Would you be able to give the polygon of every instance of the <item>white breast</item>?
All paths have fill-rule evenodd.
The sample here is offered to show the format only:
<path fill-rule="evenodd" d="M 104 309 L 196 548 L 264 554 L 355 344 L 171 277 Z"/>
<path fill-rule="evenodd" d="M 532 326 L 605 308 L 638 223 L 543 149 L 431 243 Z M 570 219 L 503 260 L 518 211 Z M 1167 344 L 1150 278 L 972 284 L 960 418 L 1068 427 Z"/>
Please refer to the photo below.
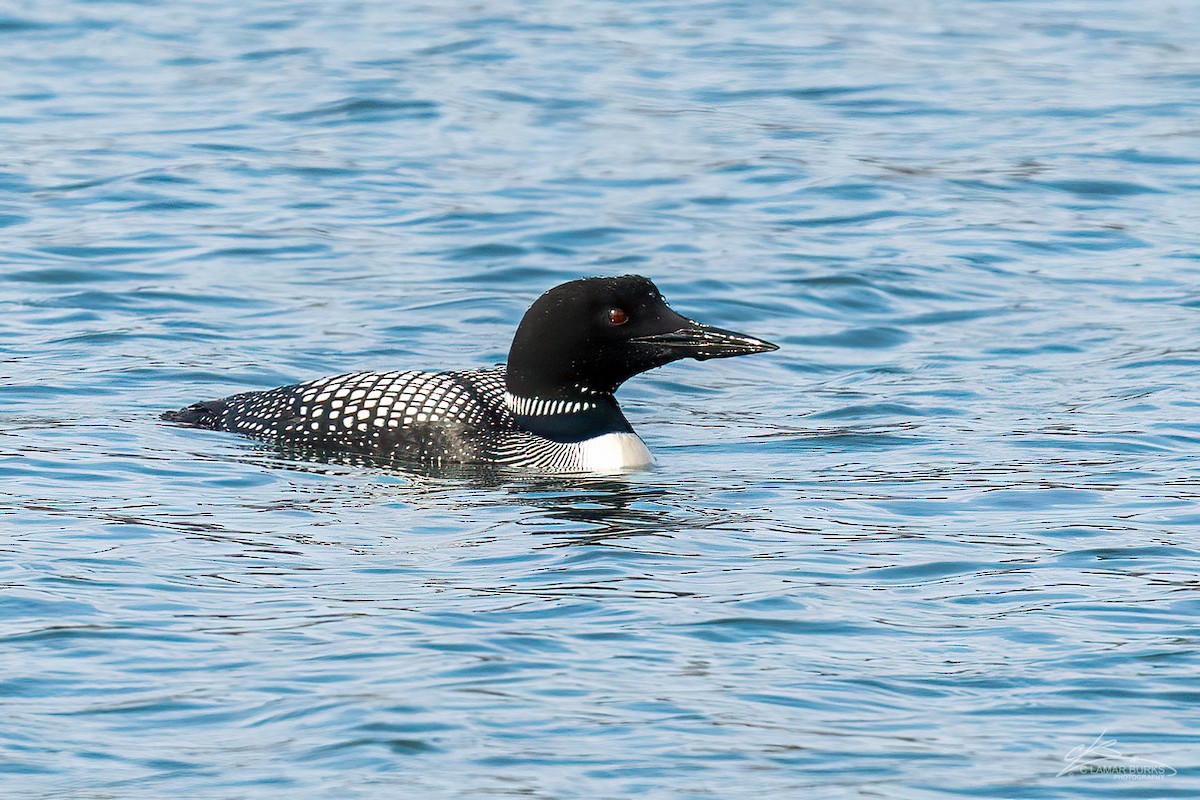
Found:
<path fill-rule="evenodd" d="M 609 472 L 625 469 L 644 468 L 654 464 L 653 458 L 643 441 L 635 433 L 622 432 L 606 434 L 580 442 L 577 446 L 582 469 L 591 472 Z"/>

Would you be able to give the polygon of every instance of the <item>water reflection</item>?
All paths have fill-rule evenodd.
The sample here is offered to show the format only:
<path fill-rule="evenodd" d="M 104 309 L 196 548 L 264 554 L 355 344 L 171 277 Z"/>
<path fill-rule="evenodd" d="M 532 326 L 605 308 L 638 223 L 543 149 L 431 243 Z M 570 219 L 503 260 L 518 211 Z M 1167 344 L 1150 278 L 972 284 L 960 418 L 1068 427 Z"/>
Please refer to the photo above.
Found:
<path fill-rule="evenodd" d="M 235 451 L 223 457 L 247 465 L 256 464 L 286 474 L 336 478 L 333 483 L 297 481 L 290 485 L 289 495 L 270 503 L 271 508 L 296 507 L 318 510 L 334 505 L 360 507 L 396 503 L 445 511 L 471 512 L 496 511 L 502 517 L 483 528 L 487 535 L 495 535 L 495 529 L 513 525 L 545 538 L 537 547 L 611 544 L 640 537 L 671 537 L 682 528 L 697 523 L 685 517 L 679 506 L 686 505 L 678 490 L 663 486 L 653 471 L 600 476 L 590 475 L 539 476 L 485 465 L 431 465 L 365 455 L 238 443 Z"/>
<path fill-rule="evenodd" d="M 551 529 L 544 534 L 550 538 L 540 547 L 558 547 L 609 544 L 638 537 L 671 537 L 683 522 L 671 512 L 671 493 L 665 488 L 610 476 L 601 478 L 588 477 L 550 478 L 528 481 L 508 487 L 509 496 L 515 505 L 538 510 L 535 515 L 526 516 L 522 524 Z"/>

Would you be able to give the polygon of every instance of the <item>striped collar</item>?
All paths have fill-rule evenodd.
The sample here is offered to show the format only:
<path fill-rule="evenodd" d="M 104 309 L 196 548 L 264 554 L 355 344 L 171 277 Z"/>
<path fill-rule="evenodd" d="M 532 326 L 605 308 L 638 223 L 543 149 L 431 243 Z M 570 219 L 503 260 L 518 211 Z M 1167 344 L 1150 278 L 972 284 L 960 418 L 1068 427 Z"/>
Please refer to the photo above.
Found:
<path fill-rule="evenodd" d="M 578 413 L 595 410 L 598 406 L 597 402 L 578 400 L 554 399 L 531 397 L 520 397 L 506 391 L 504 395 L 504 403 L 509 412 L 517 416 L 534 416 L 538 417 Z"/>

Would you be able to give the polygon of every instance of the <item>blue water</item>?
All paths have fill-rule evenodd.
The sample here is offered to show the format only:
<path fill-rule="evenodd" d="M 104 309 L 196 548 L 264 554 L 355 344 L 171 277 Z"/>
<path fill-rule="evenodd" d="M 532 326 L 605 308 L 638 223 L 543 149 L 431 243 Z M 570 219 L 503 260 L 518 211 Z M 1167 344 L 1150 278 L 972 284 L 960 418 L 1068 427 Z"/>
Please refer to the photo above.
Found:
<path fill-rule="evenodd" d="M 50 2 L 13 6 L 1 15 L 0 310 L 0 793 L 7 798 L 303 798 L 1156 797 L 1200 794 L 1200 474 L 1200 5 L 1169 0 L 1029 2 L 454 2 Z M 659 459 L 656 471 L 615 479 L 509 479 L 491 484 L 365 466 L 293 461 L 247 439 L 160 425 L 158 412 L 198 400 L 356 369 L 461 368 L 501 362 L 521 312 L 544 288 L 584 274 L 646 273 L 682 313 L 781 343 L 777 354 L 669 367 L 634 380 L 621 393 L 627 414 Z M 1064 771 L 1070 752 L 1104 735 L 1124 766 L 1158 762 L 1171 770 L 1153 779 Z"/>

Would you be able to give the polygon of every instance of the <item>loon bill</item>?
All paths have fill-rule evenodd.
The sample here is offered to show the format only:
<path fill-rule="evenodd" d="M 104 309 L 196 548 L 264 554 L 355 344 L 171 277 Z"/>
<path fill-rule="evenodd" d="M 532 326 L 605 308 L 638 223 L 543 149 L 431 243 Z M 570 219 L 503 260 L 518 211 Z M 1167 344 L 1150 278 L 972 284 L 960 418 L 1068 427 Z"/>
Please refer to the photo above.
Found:
<path fill-rule="evenodd" d="M 614 392 L 630 377 L 684 358 L 703 360 L 774 351 L 778 346 L 750 336 L 698 323 L 673 312 L 650 279 L 628 274 L 620 277 L 579 279 L 552 288 L 535 301 L 518 326 L 505 367 L 445 372 L 407 371 L 349 373 L 263 391 L 246 392 L 164 413 L 162 419 L 195 427 L 232 432 L 312 450 L 357 453 L 415 461 L 425 464 L 494 464 L 555 473 L 602 472 L 648 467 L 654 460 L 619 408 Z"/>

